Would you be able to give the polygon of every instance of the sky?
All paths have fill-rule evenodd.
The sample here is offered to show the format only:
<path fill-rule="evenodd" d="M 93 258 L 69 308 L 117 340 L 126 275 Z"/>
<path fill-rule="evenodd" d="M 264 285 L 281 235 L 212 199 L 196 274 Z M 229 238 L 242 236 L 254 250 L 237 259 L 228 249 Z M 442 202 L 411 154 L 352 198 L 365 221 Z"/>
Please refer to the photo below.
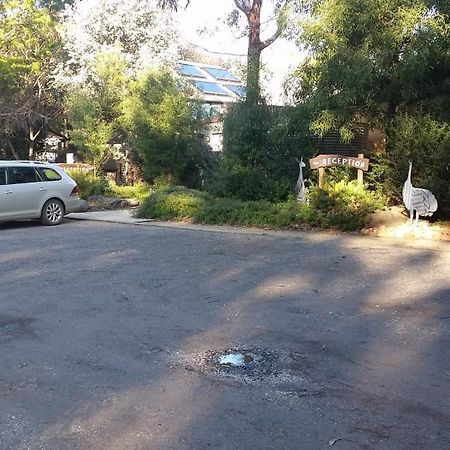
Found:
<path fill-rule="evenodd" d="M 231 0 L 191 0 L 189 7 L 178 12 L 177 16 L 181 37 L 184 41 L 210 51 L 221 53 L 224 57 L 228 53 L 235 55 L 244 63 L 247 51 L 247 36 L 239 36 L 239 30 L 231 30 L 224 22 L 228 15 L 233 9 L 235 3 Z M 268 69 L 262 80 L 263 85 L 270 96 L 273 104 L 282 104 L 282 84 L 284 77 L 301 61 L 301 52 L 294 44 L 280 38 L 262 52 L 262 60 Z M 270 2 L 265 2 L 262 8 L 262 22 L 266 22 L 271 11 Z M 273 22 L 261 35 L 262 40 L 271 36 L 275 30 Z M 200 33 L 198 31 L 207 28 L 208 32 Z M 269 80 L 265 80 L 268 76 Z"/>

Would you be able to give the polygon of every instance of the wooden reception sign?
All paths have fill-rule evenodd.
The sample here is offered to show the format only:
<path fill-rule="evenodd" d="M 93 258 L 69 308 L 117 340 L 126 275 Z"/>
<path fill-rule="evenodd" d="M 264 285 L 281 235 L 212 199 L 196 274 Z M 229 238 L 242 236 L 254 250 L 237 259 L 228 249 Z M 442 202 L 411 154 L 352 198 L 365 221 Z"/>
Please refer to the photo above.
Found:
<path fill-rule="evenodd" d="M 362 157 L 356 157 L 336 155 L 328 154 L 330 155 L 319 155 L 316 157 L 309 160 L 311 170 L 312 169 L 318 169 L 322 167 L 341 166 L 346 166 L 365 171 L 367 171 L 369 167 L 369 159 Z"/>
<path fill-rule="evenodd" d="M 319 169 L 319 187 L 323 187 L 326 167 L 339 166 L 343 166 L 355 168 L 358 172 L 357 178 L 359 184 L 363 185 L 363 172 L 368 171 L 369 165 L 369 158 L 364 158 L 364 154 L 358 154 L 358 157 L 344 156 L 333 154 L 328 154 L 324 155 L 319 155 L 309 160 L 311 170 L 312 169 Z"/>

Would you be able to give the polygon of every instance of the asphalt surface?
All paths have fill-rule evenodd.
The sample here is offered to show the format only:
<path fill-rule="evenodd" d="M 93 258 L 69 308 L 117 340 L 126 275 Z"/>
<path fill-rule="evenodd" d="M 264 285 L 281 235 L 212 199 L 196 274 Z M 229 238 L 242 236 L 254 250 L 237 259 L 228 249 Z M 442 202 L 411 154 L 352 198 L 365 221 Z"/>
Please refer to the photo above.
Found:
<path fill-rule="evenodd" d="M 159 449 L 352 449 L 450 449 L 450 244 L 441 242 L 412 243 L 354 236 L 311 233 L 271 233 L 200 227 L 172 228 L 146 223 L 137 225 L 67 220 L 59 227 L 44 227 L 34 223 L 0 224 L 0 449 Z M 255 359 L 239 369 L 218 363 L 218 356 L 230 350 L 251 354 Z"/>

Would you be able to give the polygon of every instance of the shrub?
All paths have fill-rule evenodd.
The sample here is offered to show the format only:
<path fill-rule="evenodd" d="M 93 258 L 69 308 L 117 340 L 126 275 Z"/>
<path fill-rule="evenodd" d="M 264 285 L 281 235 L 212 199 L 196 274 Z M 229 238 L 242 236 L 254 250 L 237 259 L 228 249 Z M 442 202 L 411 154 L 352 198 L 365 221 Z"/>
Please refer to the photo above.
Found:
<path fill-rule="evenodd" d="M 306 158 L 312 154 L 312 145 L 311 138 L 308 128 L 307 113 L 301 108 L 286 108 L 282 109 L 270 108 L 264 105 L 250 105 L 242 103 L 234 106 L 226 117 L 224 124 L 224 152 L 206 174 L 205 188 L 213 195 L 217 196 L 237 198 L 243 200 L 261 200 L 278 201 L 285 200 L 293 193 L 298 174 L 298 166 L 294 158 L 302 155 Z"/>
<path fill-rule="evenodd" d="M 137 212 L 138 217 L 157 218 L 164 220 L 188 220 L 198 223 L 203 223 L 227 225 L 250 226 L 275 229 L 298 227 L 298 225 L 310 225 L 325 228 L 331 227 L 342 230 L 357 230 L 366 224 L 368 215 L 383 204 L 381 198 L 353 182 L 348 183 L 340 182 L 322 189 L 314 187 L 309 193 L 310 204 L 298 204 L 293 200 L 276 203 L 265 201 L 245 201 L 228 198 L 215 198 L 206 193 L 187 189 L 182 187 L 165 188 L 159 191 L 155 191 L 146 199 Z"/>
<path fill-rule="evenodd" d="M 80 196 L 84 199 L 86 199 L 93 195 L 104 195 L 108 185 L 108 181 L 104 177 L 94 176 L 93 174 L 84 172 L 79 170 L 67 170 L 68 175 L 74 179 L 80 189 Z"/>
<path fill-rule="evenodd" d="M 122 114 L 119 120 L 121 127 L 126 131 L 130 146 L 136 151 L 146 180 L 151 181 L 162 176 L 171 179 L 176 183 L 180 182 L 194 185 L 199 182 L 199 173 L 204 164 L 205 148 L 200 139 L 201 115 L 200 105 L 190 99 L 189 95 L 181 90 L 178 81 L 168 71 L 160 70 L 143 73 L 134 81 L 130 83 L 128 96 L 122 102 Z"/>
<path fill-rule="evenodd" d="M 328 184 L 322 189 L 315 186 L 309 190 L 310 212 L 309 221 L 311 225 L 326 228 L 336 228 L 342 230 L 353 230 L 360 229 L 366 225 L 370 214 L 384 205 L 384 199 L 378 194 L 367 190 L 355 181 L 347 182 L 343 180 L 334 184 Z"/>
<path fill-rule="evenodd" d="M 388 138 L 385 152 L 375 155 L 371 157 L 371 170 L 367 173 L 366 178 L 372 188 L 382 191 L 390 202 L 401 202 L 402 187 L 407 177 L 408 171 L 408 161 L 412 159 L 413 165 L 412 182 L 413 186 L 430 189 L 436 197 L 439 204 L 438 215 L 450 217 L 450 125 L 445 122 L 436 120 L 429 116 L 412 116 L 405 114 L 398 114 L 390 123 L 386 131 Z"/>
<path fill-rule="evenodd" d="M 258 200 L 279 201 L 287 198 L 288 194 L 293 190 L 289 180 L 285 177 L 277 180 L 270 178 L 263 167 L 245 165 L 240 161 L 233 157 L 229 157 L 225 155 L 221 155 L 215 163 L 208 176 L 205 185 L 206 190 L 214 196 L 221 197 L 228 197 L 246 200 Z"/>
<path fill-rule="evenodd" d="M 190 219 L 194 217 L 199 209 L 210 198 L 207 194 L 181 187 L 174 187 L 172 188 L 166 188 L 159 191 L 153 191 L 150 195 L 139 208 L 137 212 L 138 217 L 158 218 L 162 220 L 181 220 Z"/>
<path fill-rule="evenodd" d="M 118 185 L 110 180 L 105 190 L 105 194 L 126 199 L 132 199 L 141 202 L 149 195 L 150 189 L 149 185 L 143 182 L 137 183 L 133 185 Z"/>

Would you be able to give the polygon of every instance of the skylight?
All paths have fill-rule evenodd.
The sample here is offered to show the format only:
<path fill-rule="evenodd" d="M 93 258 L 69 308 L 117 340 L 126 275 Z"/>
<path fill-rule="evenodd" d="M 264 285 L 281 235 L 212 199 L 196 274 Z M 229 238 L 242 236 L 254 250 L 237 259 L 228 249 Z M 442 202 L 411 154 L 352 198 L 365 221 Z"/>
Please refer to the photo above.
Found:
<path fill-rule="evenodd" d="M 229 95 L 224 89 L 217 84 L 215 83 L 199 81 L 193 81 L 193 82 L 197 88 L 201 90 L 204 94 L 225 95 Z"/>
<path fill-rule="evenodd" d="M 230 90 L 234 93 L 240 97 L 246 97 L 246 90 L 244 86 L 232 85 L 228 85 L 228 83 L 225 87 Z"/>
<path fill-rule="evenodd" d="M 208 73 L 214 77 L 219 80 L 232 81 L 240 81 L 239 79 L 234 76 L 231 72 L 225 69 L 224 69 L 204 67 L 202 68 L 208 72 Z"/>
<path fill-rule="evenodd" d="M 184 75 L 197 77 L 202 78 L 206 78 L 206 76 L 196 67 L 192 65 L 188 64 L 181 64 L 181 73 Z"/>

